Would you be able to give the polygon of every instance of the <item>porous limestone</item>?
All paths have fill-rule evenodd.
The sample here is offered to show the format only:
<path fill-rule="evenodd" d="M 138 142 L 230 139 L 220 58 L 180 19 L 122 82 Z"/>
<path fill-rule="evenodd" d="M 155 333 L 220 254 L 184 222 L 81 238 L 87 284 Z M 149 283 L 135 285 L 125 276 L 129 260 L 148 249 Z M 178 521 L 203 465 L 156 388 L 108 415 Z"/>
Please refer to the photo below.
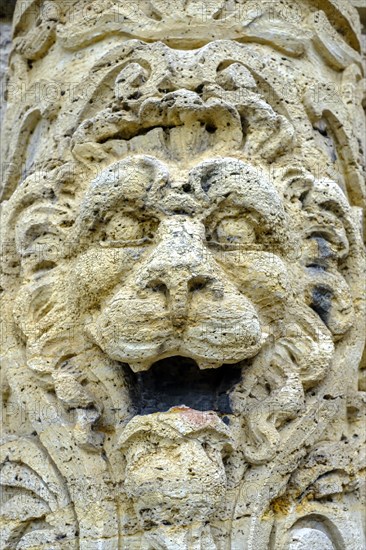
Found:
<path fill-rule="evenodd" d="M 362 105 L 365 90 L 358 14 L 348 0 L 282 0 L 278 2 L 244 0 L 18 0 L 13 21 L 13 39 L 8 71 L 7 110 L 2 132 L 1 284 L 3 429 L 0 450 L 2 497 L 0 521 L 0 549 L 107 550 L 361 550 L 365 547 L 365 372 L 360 365 L 364 343 L 364 261 L 362 235 L 364 198 L 365 122 Z"/>

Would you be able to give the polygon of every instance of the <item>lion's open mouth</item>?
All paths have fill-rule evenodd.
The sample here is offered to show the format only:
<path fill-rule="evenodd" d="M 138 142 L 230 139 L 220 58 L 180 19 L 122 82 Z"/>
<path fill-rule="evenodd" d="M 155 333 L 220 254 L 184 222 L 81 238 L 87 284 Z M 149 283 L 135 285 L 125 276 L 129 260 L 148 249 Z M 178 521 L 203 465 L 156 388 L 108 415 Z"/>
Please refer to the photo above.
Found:
<path fill-rule="evenodd" d="M 220 368 L 201 370 L 193 359 L 179 356 L 174 356 L 155 362 L 147 372 L 131 373 L 131 397 L 137 414 L 142 415 L 166 411 L 173 407 L 183 406 L 202 411 L 214 411 L 222 415 L 232 413 L 230 398 L 230 394 L 235 386 L 241 380 L 241 363 L 236 365 L 229 365 L 223 364 Z"/>

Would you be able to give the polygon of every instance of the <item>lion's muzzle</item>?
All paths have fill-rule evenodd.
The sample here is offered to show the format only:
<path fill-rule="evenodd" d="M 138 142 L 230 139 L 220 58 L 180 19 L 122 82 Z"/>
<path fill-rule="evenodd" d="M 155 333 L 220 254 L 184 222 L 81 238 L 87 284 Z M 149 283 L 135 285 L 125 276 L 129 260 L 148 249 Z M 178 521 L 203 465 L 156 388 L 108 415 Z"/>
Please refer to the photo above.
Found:
<path fill-rule="evenodd" d="M 172 355 L 181 355 L 193 358 L 201 368 L 217 367 L 224 363 L 235 363 L 254 355 L 259 351 L 262 343 L 262 332 L 256 311 L 250 300 L 236 289 L 214 259 L 205 241 L 203 225 L 183 215 L 177 215 L 162 222 L 157 237 L 157 246 L 129 275 L 122 286 L 115 291 L 89 329 L 94 341 L 113 359 L 127 363 L 136 371 L 148 369 L 153 362 Z"/>

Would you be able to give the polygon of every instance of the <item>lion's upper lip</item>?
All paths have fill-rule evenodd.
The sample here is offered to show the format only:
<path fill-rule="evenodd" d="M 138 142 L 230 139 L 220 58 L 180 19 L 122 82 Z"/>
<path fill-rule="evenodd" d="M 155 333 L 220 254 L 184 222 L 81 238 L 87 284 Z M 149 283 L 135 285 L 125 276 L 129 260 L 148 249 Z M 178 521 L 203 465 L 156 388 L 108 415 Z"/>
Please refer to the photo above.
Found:
<path fill-rule="evenodd" d="M 175 332 L 168 326 L 161 326 L 149 332 L 145 326 L 139 331 L 133 332 L 129 327 L 128 332 L 118 331 L 115 325 L 106 326 L 95 323 L 90 323 L 87 328 L 88 333 L 96 344 L 112 359 L 121 363 L 127 363 L 134 373 L 147 371 L 158 361 L 167 359 L 172 356 L 182 356 L 192 358 L 201 370 L 210 369 L 216 369 L 223 364 L 233 364 L 252 358 L 259 352 L 265 341 L 267 335 L 261 330 L 258 323 L 257 331 L 251 332 L 251 325 L 238 327 L 232 323 L 225 326 L 225 331 L 214 330 L 221 325 L 188 326 L 186 331 L 179 333 Z"/>

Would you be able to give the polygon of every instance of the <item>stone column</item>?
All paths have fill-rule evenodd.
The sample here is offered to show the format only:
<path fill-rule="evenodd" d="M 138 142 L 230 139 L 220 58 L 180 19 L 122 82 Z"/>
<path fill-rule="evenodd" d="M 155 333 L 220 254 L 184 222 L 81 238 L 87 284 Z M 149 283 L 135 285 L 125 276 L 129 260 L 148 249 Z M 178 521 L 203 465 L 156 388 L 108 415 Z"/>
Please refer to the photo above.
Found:
<path fill-rule="evenodd" d="M 13 37 L 7 75 L 7 107 L 1 139 L 1 274 L 2 438 L 0 447 L 2 496 L 0 522 L 1 549 L 164 550 L 361 550 L 366 546 L 364 526 L 365 367 L 362 363 L 365 311 L 362 229 L 365 194 L 365 120 L 362 105 L 365 90 L 359 16 L 349 0 L 307 0 L 275 2 L 243 0 L 18 0 L 13 17 Z"/>

